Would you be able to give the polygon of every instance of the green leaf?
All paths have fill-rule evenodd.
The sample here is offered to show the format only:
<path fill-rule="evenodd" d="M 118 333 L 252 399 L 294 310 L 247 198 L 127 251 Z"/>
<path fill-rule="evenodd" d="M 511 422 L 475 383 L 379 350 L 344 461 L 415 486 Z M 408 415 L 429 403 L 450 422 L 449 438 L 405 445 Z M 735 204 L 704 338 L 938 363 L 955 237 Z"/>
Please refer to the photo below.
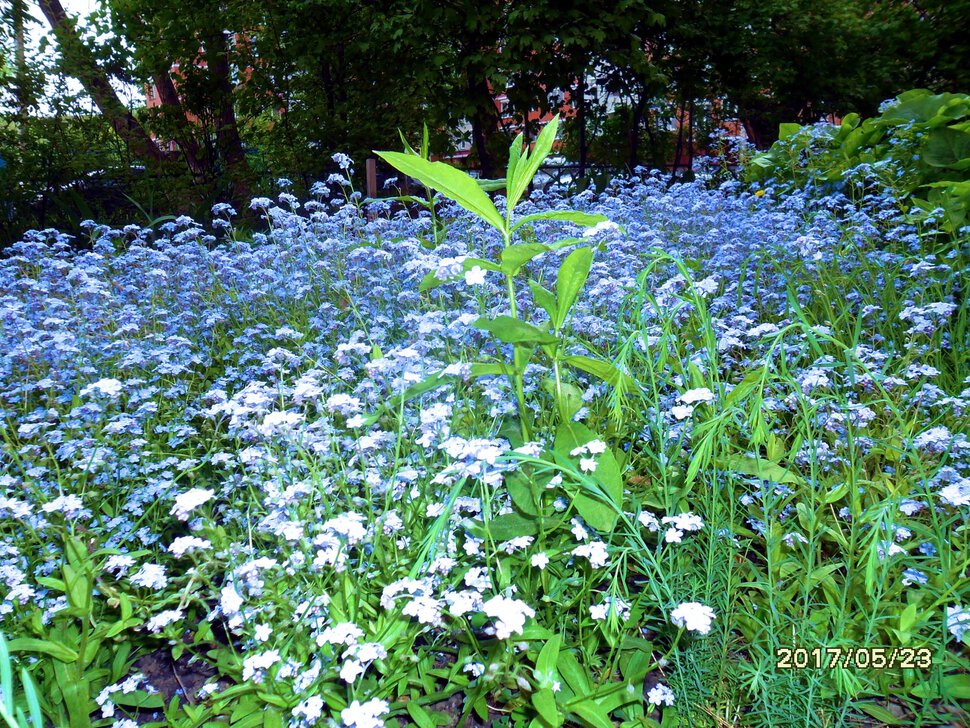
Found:
<path fill-rule="evenodd" d="M 570 310 L 587 280 L 593 260 L 593 251 L 587 247 L 581 247 L 570 253 L 560 267 L 556 282 L 557 302 L 557 315 L 553 325 L 557 331 L 561 328 Z"/>
<path fill-rule="evenodd" d="M 562 643 L 562 639 L 560 635 L 556 635 L 547 641 L 541 650 L 536 661 L 535 671 L 537 679 L 541 680 L 552 680 L 555 676 L 556 665 Z"/>
<path fill-rule="evenodd" d="M 573 504 L 589 525 L 600 532 L 608 532 L 612 530 L 623 502 L 623 484 L 618 465 L 612 451 L 608 448 L 602 454 L 595 456 L 597 466 L 595 471 L 585 476 L 599 485 L 605 497 L 580 493 L 574 497 Z M 569 422 L 563 422 L 557 430 L 554 452 L 557 461 L 572 463 L 576 460 L 569 453 L 576 448 L 593 440 L 602 439 L 582 424 Z"/>
<path fill-rule="evenodd" d="M 500 190 L 506 187 L 506 179 L 476 179 L 477 183 L 482 190 L 486 192 L 490 192 Z"/>
<path fill-rule="evenodd" d="M 561 721 L 559 709 L 553 691 L 549 688 L 544 688 L 533 693 L 531 698 L 532 703 L 539 715 L 545 723 L 551 726 L 557 726 Z"/>
<path fill-rule="evenodd" d="M 43 640 L 31 638 L 19 638 L 8 642 L 8 648 L 10 652 L 35 652 L 49 655 L 60 661 L 69 663 L 77 660 L 79 656 L 77 652 L 62 644 L 47 640 Z"/>
<path fill-rule="evenodd" d="M 942 678 L 942 693 L 944 697 L 960 701 L 970 700 L 970 675 L 964 674 L 947 675 Z"/>
<path fill-rule="evenodd" d="M 789 484 L 805 485 L 805 480 L 794 471 L 781 465 L 762 458 L 756 458 L 745 456 L 727 456 L 713 459 L 713 465 L 717 468 L 752 475 L 771 482 Z"/>
<path fill-rule="evenodd" d="M 574 355 L 562 358 L 564 362 L 595 376 L 614 387 L 621 386 L 627 391 L 637 391 L 640 387 L 630 376 L 622 372 L 610 363 L 605 361 L 584 356 Z"/>
<path fill-rule="evenodd" d="M 112 694 L 111 701 L 117 705 L 133 708 L 150 709 L 157 709 L 165 707 L 164 704 L 163 696 L 159 694 L 150 694 L 143 690 L 136 690 L 129 693 L 116 692 Z"/>
<path fill-rule="evenodd" d="M 509 161 L 507 167 L 507 171 L 506 180 L 511 187 L 515 185 L 517 167 L 523 151 L 523 134 L 520 132 L 515 138 L 509 149 Z"/>
<path fill-rule="evenodd" d="M 25 698 L 31 718 L 32 726 L 42 726 L 42 713 L 39 699 L 36 687 L 26 667 L 21 667 L 21 682 L 24 690 Z"/>
<path fill-rule="evenodd" d="M 435 722 L 428 711 L 420 705 L 410 700 L 406 706 L 408 714 L 412 718 L 419 728 L 436 728 Z"/>
<path fill-rule="evenodd" d="M 524 536 L 534 536 L 538 531 L 538 525 L 535 519 L 515 513 L 509 513 L 494 517 L 485 522 L 475 523 L 472 530 L 482 533 L 487 531 L 495 541 L 506 541 Z"/>
<path fill-rule="evenodd" d="M 538 243 L 514 244 L 502 250 L 501 257 L 502 262 L 501 271 L 509 275 L 514 275 L 519 271 L 522 266 L 536 257 L 550 250 L 549 246 Z"/>
<path fill-rule="evenodd" d="M 585 724 L 593 728 L 614 728 L 614 724 L 610 719 L 608 714 L 602 707 L 590 700 L 585 700 L 575 705 L 571 706 L 571 712 Z"/>
<path fill-rule="evenodd" d="M 506 488 L 515 506 L 523 513 L 529 516 L 538 516 L 539 512 L 535 502 L 534 491 L 526 476 L 520 472 L 509 474 L 505 481 Z"/>
<path fill-rule="evenodd" d="M 448 282 L 437 278 L 434 271 L 429 271 L 422 280 L 419 285 L 419 292 L 423 293 L 443 285 Z"/>
<path fill-rule="evenodd" d="M 468 271 L 477 266 L 486 270 L 497 272 L 503 272 L 503 267 L 491 261 L 479 258 L 474 258 L 470 257 L 464 259 L 462 263 L 463 271 Z"/>
<path fill-rule="evenodd" d="M 801 129 L 801 125 L 794 123 L 781 123 L 779 126 L 779 141 L 784 141 L 796 135 Z"/>
<path fill-rule="evenodd" d="M 416 156 L 423 156 L 413 149 L 400 129 L 398 131 L 401 141 L 406 153 Z"/>
<path fill-rule="evenodd" d="M 747 373 L 739 383 L 724 397 L 723 408 L 727 409 L 757 389 L 763 379 L 764 367 L 760 367 Z"/>
<path fill-rule="evenodd" d="M 533 280 L 529 280 L 528 284 L 532 292 L 535 302 L 549 315 L 550 321 L 555 320 L 557 308 L 556 300 L 554 294 L 546 289 L 540 284 Z"/>
<path fill-rule="evenodd" d="M 539 213 L 537 213 L 525 216 L 519 219 L 511 229 L 511 233 L 522 226 L 533 222 L 549 220 L 552 221 L 565 221 L 586 227 L 592 227 L 599 223 L 609 221 L 606 216 L 599 214 L 593 214 L 570 210 L 553 210 Z"/>
<path fill-rule="evenodd" d="M 904 725 L 905 721 L 898 717 L 882 706 L 877 703 L 871 702 L 857 703 L 855 706 L 867 714 L 881 723 L 893 726 L 900 725 Z"/>
<path fill-rule="evenodd" d="M 951 167 L 960 166 L 960 163 L 970 159 L 970 133 L 948 128 L 940 128 L 930 132 L 926 141 L 923 146 L 923 160 L 928 164 L 934 167 Z"/>
<path fill-rule="evenodd" d="M 502 342 L 516 344 L 524 343 L 555 344 L 558 340 L 555 336 L 537 327 L 507 315 L 503 315 L 492 319 L 481 317 L 472 323 L 473 327 L 490 332 Z"/>
<path fill-rule="evenodd" d="M 514 181 L 510 182 L 507 205 L 510 212 L 521 198 L 539 168 L 551 150 L 558 129 L 559 115 L 557 114 L 541 131 L 530 154 L 525 157 L 520 157 L 516 165 Z"/>
<path fill-rule="evenodd" d="M 427 186 L 437 190 L 500 231 L 504 231 L 504 221 L 491 200 L 475 180 L 465 173 L 442 162 L 431 162 L 409 154 L 396 152 L 375 152 L 379 156 L 400 171 L 420 181 Z"/>
<path fill-rule="evenodd" d="M 591 693 L 591 685 L 589 681 L 588 676 L 572 652 L 568 649 L 562 649 L 559 653 L 556 664 L 557 669 L 559 673 L 576 695 L 585 695 Z"/>

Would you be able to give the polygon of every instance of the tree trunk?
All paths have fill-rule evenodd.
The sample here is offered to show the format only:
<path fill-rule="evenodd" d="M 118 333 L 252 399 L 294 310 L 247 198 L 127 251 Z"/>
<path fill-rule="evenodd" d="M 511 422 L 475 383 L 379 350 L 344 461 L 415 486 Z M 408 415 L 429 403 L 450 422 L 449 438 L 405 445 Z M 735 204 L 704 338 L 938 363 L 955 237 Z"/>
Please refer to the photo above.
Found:
<path fill-rule="evenodd" d="M 639 165 L 639 144 L 640 136 L 639 132 L 643 117 L 643 113 L 646 101 L 645 94 L 640 94 L 636 100 L 631 112 L 631 121 L 629 133 L 629 154 L 628 165 L 631 172 Z"/>
<path fill-rule="evenodd" d="M 199 146 L 189 129 L 187 129 L 186 116 L 181 101 L 174 83 L 168 73 L 163 70 L 153 75 L 154 85 L 164 112 L 170 112 L 172 118 L 177 119 L 180 123 L 181 133 L 177 133 L 175 139 L 190 170 L 197 177 L 205 177 L 207 173 L 211 172 L 211 165 L 207 164 L 200 156 Z"/>
<path fill-rule="evenodd" d="M 677 171 L 681 154 L 683 149 L 684 133 L 684 102 L 681 101 L 677 115 L 678 121 L 678 130 L 674 156 L 671 173 L 671 183 L 675 181 L 677 177 Z"/>
<path fill-rule="evenodd" d="M 212 100 L 217 150 L 224 165 L 232 188 L 231 193 L 232 201 L 243 207 L 247 206 L 252 196 L 254 179 L 240 137 L 234 108 L 233 87 L 228 57 L 228 38 L 222 30 L 215 30 L 205 41 L 205 57 L 214 92 Z"/>
<path fill-rule="evenodd" d="M 39 5 L 58 41 L 67 72 L 78 79 L 111 126 L 126 143 L 134 156 L 151 162 L 161 162 L 173 158 L 155 144 L 144 128 L 120 100 L 102 69 L 98 66 L 95 56 L 78 35 L 74 22 L 65 12 L 59 0 L 38 0 Z"/>
<path fill-rule="evenodd" d="M 13 0 L 12 10 L 14 30 L 17 113 L 20 118 L 21 128 L 21 133 L 25 132 L 24 124 L 29 114 L 30 100 L 30 92 L 25 47 L 25 19 L 27 11 L 25 0 Z"/>
<path fill-rule="evenodd" d="M 688 155 L 687 167 L 685 173 L 685 178 L 691 181 L 694 179 L 693 170 L 693 162 L 695 154 L 694 135 L 694 124 L 695 104 L 692 99 L 688 107 L 687 155 Z"/>
<path fill-rule="evenodd" d="M 586 176 L 587 156 L 587 118 L 586 81 L 585 70 L 584 68 L 577 84 L 577 111 L 578 139 L 578 177 L 583 180 Z"/>
<path fill-rule="evenodd" d="M 487 147 L 488 133 L 485 128 L 492 116 L 483 112 L 485 103 L 494 104 L 486 82 L 482 79 L 473 78 L 471 71 L 467 71 L 466 78 L 468 95 L 474 110 L 471 118 L 473 143 L 479 160 L 481 177 L 491 179 L 495 177 L 495 169 L 493 161 Z"/>

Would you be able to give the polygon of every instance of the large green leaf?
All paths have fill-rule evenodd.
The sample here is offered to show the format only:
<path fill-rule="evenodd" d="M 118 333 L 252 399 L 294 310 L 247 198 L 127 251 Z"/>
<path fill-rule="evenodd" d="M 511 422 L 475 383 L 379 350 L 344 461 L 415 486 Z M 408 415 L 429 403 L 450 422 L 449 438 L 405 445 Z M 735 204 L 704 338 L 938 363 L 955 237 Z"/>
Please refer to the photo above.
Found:
<path fill-rule="evenodd" d="M 586 227 L 592 227 L 599 223 L 609 221 L 606 216 L 599 214 L 584 213 L 579 211 L 569 210 L 554 210 L 528 215 L 520 218 L 511 229 L 513 232 L 522 226 L 533 222 L 542 221 L 565 221 Z"/>
<path fill-rule="evenodd" d="M 431 162 L 407 153 L 374 151 L 377 155 L 402 172 L 441 192 L 500 231 L 504 229 L 504 221 L 491 200 L 475 179 L 463 172 L 442 162 Z"/>
<path fill-rule="evenodd" d="M 515 138 L 509 150 L 509 161 L 507 167 L 507 172 L 506 179 L 509 186 L 514 186 L 516 178 L 518 163 L 522 155 L 523 147 L 523 134 L 519 133 Z"/>
<path fill-rule="evenodd" d="M 610 363 L 606 361 L 579 355 L 563 357 L 564 362 L 595 376 L 614 387 L 621 386 L 627 391 L 636 391 L 638 387 L 637 383 L 628 375 L 622 372 Z"/>
<path fill-rule="evenodd" d="M 492 319 L 481 317 L 472 323 L 474 327 L 491 333 L 502 342 L 516 344 L 524 343 L 553 344 L 558 341 L 555 336 L 533 325 L 507 315 L 503 315 Z"/>
<path fill-rule="evenodd" d="M 714 459 L 713 465 L 719 469 L 738 472 L 758 477 L 771 482 L 787 484 L 804 484 L 805 480 L 794 471 L 779 464 L 765 459 L 745 456 L 728 456 Z"/>
<path fill-rule="evenodd" d="M 554 326 L 557 331 L 561 328 L 570 310 L 586 282 L 592 265 L 593 253 L 589 247 L 580 247 L 569 254 L 560 267 L 557 278 L 556 290 L 557 294 L 557 315 L 554 321 Z"/>
<path fill-rule="evenodd" d="M 794 123 L 781 123 L 779 126 L 779 140 L 784 141 L 796 135 L 802 129 L 801 125 Z"/>
<path fill-rule="evenodd" d="M 544 723 L 549 726 L 553 727 L 559 725 L 561 719 L 554 692 L 549 688 L 542 688 L 532 694 L 531 700 L 533 705 Z"/>
<path fill-rule="evenodd" d="M 611 450 L 607 448 L 605 452 L 595 456 L 597 466 L 594 472 L 587 474 L 587 477 L 598 485 L 602 495 L 578 493 L 573 499 L 573 503 L 586 522 L 597 531 L 608 532 L 613 529 L 623 502 L 623 485 L 619 466 Z M 579 423 L 563 422 L 557 430 L 555 441 L 554 452 L 557 461 L 574 465 L 576 459 L 569 454 L 578 447 L 600 438 L 590 429 Z"/>
<path fill-rule="evenodd" d="M 506 247 L 501 253 L 501 271 L 509 275 L 515 275 L 523 265 L 538 256 L 550 250 L 549 246 L 538 243 L 525 243 Z"/>
<path fill-rule="evenodd" d="M 34 652 L 46 654 L 60 661 L 70 663 L 75 662 L 79 656 L 77 652 L 63 644 L 47 640 L 43 640 L 31 638 L 18 638 L 8 642 L 8 648 L 10 652 Z"/>
<path fill-rule="evenodd" d="M 923 148 L 923 158 L 926 163 L 935 167 L 966 167 L 970 160 L 970 133 L 949 128 L 940 128 L 930 132 Z"/>
<path fill-rule="evenodd" d="M 521 198 L 540 166 L 550 152 L 557 133 L 559 118 L 558 113 L 541 131 L 530 154 L 519 159 L 516 165 L 514 181 L 509 183 L 508 198 L 507 204 L 510 211 Z"/>
<path fill-rule="evenodd" d="M 528 284 L 532 292 L 535 301 L 549 316 L 550 320 L 555 320 L 557 307 L 556 300 L 554 294 L 546 289 L 540 284 L 533 280 L 529 280 Z"/>
<path fill-rule="evenodd" d="M 475 535 L 483 535 L 487 532 L 496 542 L 506 541 L 525 536 L 534 536 L 538 531 L 538 520 L 514 512 L 500 515 L 490 519 L 486 522 L 472 522 L 470 529 Z"/>

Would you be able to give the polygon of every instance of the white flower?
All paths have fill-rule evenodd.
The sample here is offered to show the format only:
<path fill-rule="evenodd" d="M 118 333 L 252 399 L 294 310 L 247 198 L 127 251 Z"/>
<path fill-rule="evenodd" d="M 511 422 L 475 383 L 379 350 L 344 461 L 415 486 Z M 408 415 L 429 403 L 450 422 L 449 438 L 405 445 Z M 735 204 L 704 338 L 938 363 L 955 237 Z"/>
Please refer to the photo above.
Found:
<path fill-rule="evenodd" d="M 343 681 L 349 684 L 351 684 L 361 675 L 365 672 L 365 668 L 363 667 L 362 663 L 354 659 L 349 659 L 344 662 L 340 671 L 340 676 Z"/>
<path fill-rule="evenodd" d="M 379 642 L 362 643 L 351 649 L 356 658 L 364 663 L 369 663 L 379 659 L 385 659 L 388 653 L 383 644 Z"/>
<path fill-rule="evenodd" d="M 503 542 L 498 545 L 498 548 L 508 554 L 511 554 L 528 547 L 535 539 L 531 536 L 521 536 L 507 541 Z"/>
<path fill-rule="evenodd" d="M 691 405 L 698 402 L 712 403 L 715 397 L 713 392 L 705 387 L 687 390 L 677 398 L 685 405 Z"/>
<path fill-rule="evenodd" d="M 122 384 L 119 380 L 110 378 L 105 378 L 91 384 L 81 390 L 79 395 L 85 396 L 93 392 L 97 392 L 113 398 L 118 396 L 121 392 L 123 388 Z"/>
<path fill-rule="evenodd" d="M 593 458 L 582 458 L 579 463 L 580 469 L 584 472 L 590 473 L 595 471 L 597 467 L 597 461 Z"/>
<path fill-rule="evenodd" d="M 191 511 L 210 500 L 214 497 L 214 491 L 210 489 L 193 488 L 179 495 L 175 499 L 175 504 L 171 510 L 171 514 L 176 515 L 180 520 L 187 521 Z"/>
<path fill-rule="evenodd" d="M 945 503 L 954 507 L 970 505 L 970 480 L 966 478 L 946 486 L 939 491 L 940 499 Z"/>
<path fill-rule="evenodd" d="M 647 698 L 650 705 L 658 706 L 663 705 L 672 706 L 675 699 L 675 695 L 669 687 L 662 683 L 657 683 L 648 693 Z"/>
<path fill-rule="evenodd" d="M 205 550 L 211 548 L 212 545 L 210 541 L 196 537 L 190 536 L 177 537 L 168 548 L 169 552 L 178 557 L 197 550 Z"/>
<path fill-rule="evenodd" d="M 597 621 L 602 621 L 607 619 L 611 613 L 625 621 L 630 615 L 630 604 L 621 599 L 607 596 L 602 604 L 596 605 L 590 605 L 589 610 L 591 618 Z"/>
<path fill-rule="evenodd" d="M 450 591 L 444 594 L 444 599 L 448 604 L 452 615 L 459 617 L 467 613 L 481 609 L 482 602 L 480 593 L 478 591 L 465 589 L 457 592 Z"/>
<path fill-rule="evenodd" d="M 324 703 L 323 699 L 318 696 L 312 696 L 297 705 L 292 711 L 292 715 L 297 718 L 303 718 L 306 723 L 310 725 L 315 724 L 322 715 L 323 711 Z"/>
<path fill-rule="evenodd" d="M 178 609 L 161 611 L 146 623 L 146 628 L 151 632 L 158 632 L 166 626 L 180 620 L 183 616 L 182 611 Z"/>
<path fill-rule="evenodd" d="M 441 626 L 441 605 L 438 599 L 427 596 L 415 596 L 402 610 L 402 615 L 416 617 L 420 623 L 436 626 Z"/>
<path fill-rule="evenodd" d="M 586 447 L 589 453 L 594 455 L 601 454 L 605 452 L 607 448 L 606 443 L 600 440 L 594 440 L 588 443 L 587 443 Z"/>
<path fill-rule="evenodd" d="M 690 512 L 687 512 L 661 518 L 663 524 L 672 524 L 675 529 L 690 532 L 702 530 L 704 524 L 702 518 Z"/>
<path fill-rule="evenodd" d="M 506 639 L 514 633 L 522 634 L 526 619 L 536 616 L 534 610 L 522 601 L 499 596 L 495 596 L 483 604 L 483 610 L 486 615 L 495 619 L 496 638 L 501 639 Z"/>
<path fill-rule="evenodd" d="M 592 568 L 601 568 L 606 565 L 609 559 L 608 551 L 605 543 L 599 541 L 595 541 L 587 544 L 583 544 L 573 549 L 571 553 L 575 556 L 584 557 L 588 559 Z"/>
<path fill-rule="evenodd" d="M 104 567 L 105 570 L 117 576 L 120 576 L 135 564 L 135 559 L 126 554 L 117 554 L 109 557 L 106 561 Z"/>
<path fill-rule="evenodd" d="M 130 579 L 132 584 L 150 589 L 159 590 L 164 589 L 168 582 L 165 567 L 154 563 L 147 563 L 142 566 L 140 570 L 133 575 Z"/>
<path fill-rule="evenodd" d="M 244 602 L 242 597 L 237 591 L 231 582 L 220 590 L 220 608 L 223 615 L 230 618 L 239 614 Z"/>
<path fill-rule="evenodd" d="M 325 629 L 322 633 L 317 636 L 316 641 L 317 645 L 331 644 L 335 645 L 340 644 L 351 646 L 357 644 L 358 640 L 364 636 L 364 632 L 355 624 L 351 622 L 344 622 L 332 626 Z"/>
<path fill-rule="evenodd" d="M 351 158 L 347 155 L 342 153 L 335 153 L 332 157 L 332 161 L 336 163 L 338 167 L 342 170 L 346 170 L 350 169 L 352 162 Z"/>
<path fill-rule="evenodd" d="M 589 534 L 588 531 L 578 519 L 574 518 L 571 520 L 572 525 L 571 532 L 572 532 L 577 541 L 582 541 L 588 538 Z"/>
<path fill-rule="evenodd" d="M 261 683 L 265 676 L 265 671 L 280 661 L 280 653 L 276 650 L 269 650 L 269 651 L 248 657 L 244 660 L 243 667 L 243 680 L 247 681 L 251 680 L 257 683 Z"/>
<path fill-rule="evenodd" d="M 961 605 L 955 605 L 946 608 L 947 618 L 947 628 L 958 641 L 962 641 L 965 633 L 970 631 L 970 609 L 961 608 Z"/>
<path fill-rule="evenodd" d="M 485 283 L 485 270 L 476 265 L 464 273 L 465 282 L 469 285 L 481 285 Z"/>
<path fill-rule="evenodd" d="M 638 515 L 637 519 L 641 525 L 645 527 L 652 532 L 656 532 L 659 530 L 660 524 L 657 518 L 651 513 L 647 511 L 643 511 Z"/>
<path fill-rule="evenodd" d="M 542 570 L 547 566 L 550 560 L 549 559 L 545 552 L 540 552 L 533 555 L 530 562 L 532 567 Z"/>
<path fill-rule="evenodd" d="M 715 614 L 713 609 L 700 603 L 691 602 L 681 604 L 672 611 L 670 616 L 673 624 L 704 635 L 709 634 Z"/>
<path fill-rule="evenodd" d="M 675 528 L 671 528 L 666 531 L 664 535 L 664 539 L 666 543 L 680 543 L 682 540 L 683 532 Z"/>
<path fill-rule="evenodd" d="M 694 407 L 689 405 L 683 406 L 678 406 L 672 407 L 671 412 L 677 420 L 683 420 L 690 416 L 694 410 Z"/>
<path fill-rule="evenodd" d="M 601 221 L 594 226 L 586 229 L 583 233 L 583 237 L 593 237 L 599 234 L 619 230 L 619 226 L 615 223 L 607 220 L 608 221 Z"/>
<path fill-rule="evenodd" d="M 384 728 L 384 721 L 379 717 L 389 711 L 389 705 L 385 700 L 373 699 L 361 704 L 358 700 L 354 700 L 348 707 L 341 711 L 340 716 L 345 726 L 356 728 Z"/>
<path fill-rule="evenodd" d="M 257 624 L 254 629 L 254 639 L 258 642 L 262 643 L 268 640 L 273 631 L 272 627 L 266 624 Z"/>

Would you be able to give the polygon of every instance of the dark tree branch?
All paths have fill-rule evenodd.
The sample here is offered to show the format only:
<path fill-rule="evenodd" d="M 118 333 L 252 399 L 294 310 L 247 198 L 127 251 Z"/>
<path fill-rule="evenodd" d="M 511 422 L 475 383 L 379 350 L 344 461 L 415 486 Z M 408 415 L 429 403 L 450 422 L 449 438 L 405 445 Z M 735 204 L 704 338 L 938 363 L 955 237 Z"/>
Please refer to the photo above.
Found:
<path fill-rule="evenodd" d="M 112 127 L 127 144 L 136 157 L 156 162 L 172 159 L 173 155 L 165 152 L 153 141 L 144 128 L 121 101 L 104 72 L 99 66 L 93 53 L 84 43 L 77 31 L 73 19 L 68 16 L 59 0 L 39 0 L 39 5 L 58 41 L 67 71 L 78 79 Z"/>

